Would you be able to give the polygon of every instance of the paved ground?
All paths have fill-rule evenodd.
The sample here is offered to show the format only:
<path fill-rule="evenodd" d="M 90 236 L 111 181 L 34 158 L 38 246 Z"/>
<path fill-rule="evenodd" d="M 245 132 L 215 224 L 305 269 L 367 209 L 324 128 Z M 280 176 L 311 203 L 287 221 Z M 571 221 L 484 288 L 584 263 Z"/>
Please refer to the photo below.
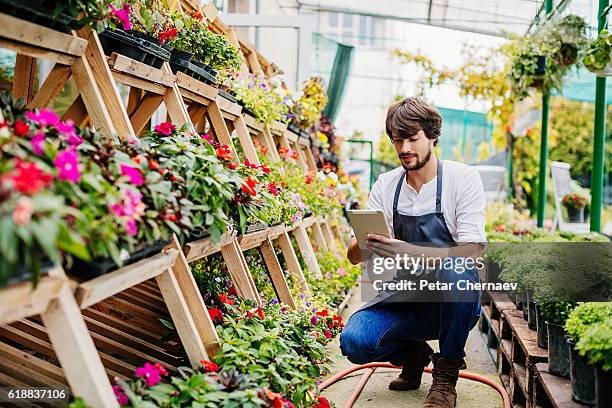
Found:
<path fill-rule="evenodd" d="M 427 394 L 431 380 L 430 374 L 424 374 L 423 383 L 420 389 L 416 391 L 393 391 L 388 389 L 388 383 L 399 375 L 399 370 L 378 368 L 370 378 L 354 407 L 359 408 L 372 408 L 421 407 L 423 401 Z M 460 379 L 457 386 L 458 395 L 457 408 L 503 408 L 502 400 L 495 390 L 485 385 L 467 380 Z M 486 349 L 485 344 L 476 325 L 469 338 L 466 351 L 468 368 L 468 372 L 484 375 L 499 382 L 493 363 Z M 323 394 L 339 408 L 342 408 L 360 379 L 362 372 L 357 372 L 326 389 Z M 340 352 L 337 340 L 332 346 L 333 354 L 332 375 L 352 365 Z M 357 292 L 343 313 L 343 317 L 346 321 L 351 314 L 358 309 L 361 303 Z M 432 348 L 437 349 L 437 341 L 431 343 Z"/>

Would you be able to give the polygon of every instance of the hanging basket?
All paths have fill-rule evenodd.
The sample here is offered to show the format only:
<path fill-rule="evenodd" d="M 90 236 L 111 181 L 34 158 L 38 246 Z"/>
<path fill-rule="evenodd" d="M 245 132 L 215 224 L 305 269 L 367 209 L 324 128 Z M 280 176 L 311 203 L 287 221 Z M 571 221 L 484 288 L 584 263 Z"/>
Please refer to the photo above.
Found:
<path fill-rule="evenodd" d="M 609 63 L 604 66 L 604 68 L 600 70 L 592 71 L 596 76 L 603 77 L 608 77 L 612 76 L 612 57 Z"/>

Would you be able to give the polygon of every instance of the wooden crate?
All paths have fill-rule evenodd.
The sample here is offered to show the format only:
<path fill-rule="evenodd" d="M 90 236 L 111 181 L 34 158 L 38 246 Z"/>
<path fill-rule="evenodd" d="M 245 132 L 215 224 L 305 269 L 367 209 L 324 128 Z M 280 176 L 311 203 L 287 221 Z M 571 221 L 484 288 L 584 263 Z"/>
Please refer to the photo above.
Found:
<path fill-rule="evenodd" d="M 557 376 L 548 372 L 548 363 L 536 363 L 534 368 L 535 376 L 534 391 L 532 396 L 531 405 L 533 407 L 570 408 L 583 408 L 588 406 L 575 402 L 571 396 L 571 381 L 567 378 Z"/>

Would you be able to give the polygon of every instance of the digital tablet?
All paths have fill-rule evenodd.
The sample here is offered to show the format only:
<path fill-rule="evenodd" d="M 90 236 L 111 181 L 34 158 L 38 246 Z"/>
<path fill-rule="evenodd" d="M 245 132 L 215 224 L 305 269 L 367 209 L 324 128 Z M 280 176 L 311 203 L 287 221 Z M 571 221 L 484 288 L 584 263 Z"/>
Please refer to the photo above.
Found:
<path fill-rule="evenodd" d="M 367 238 L 366 235 L 372 233 L 382 235 L 387 237 L 391 237 L 391 233 L 386 221 L 383 210 L 348 210 L 348 217 L 359 246 L 362 249 L 366 249 L 365 242 Z"/>

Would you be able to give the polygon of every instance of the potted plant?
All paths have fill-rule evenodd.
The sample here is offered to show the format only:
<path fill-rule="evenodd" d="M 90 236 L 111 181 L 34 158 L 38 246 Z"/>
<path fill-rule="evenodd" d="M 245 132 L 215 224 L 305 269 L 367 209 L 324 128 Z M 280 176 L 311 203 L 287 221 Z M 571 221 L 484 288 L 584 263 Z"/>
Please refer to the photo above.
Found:
<path fill-rule="evenodd" d="M 612 318 L 604 321 L 591 325 L 582 335 L 575 347 L 580 353 L 588 358 L 589 363 L 596 367 L 596 384 L 595 388 L 596 392 L 596 407 L 600 408 L 612 406 Z"/>
<path fill-rule="evenodd" d="M 564 325 L 570 313 L 577 305 L 572 302 L 546 302 L 541 304 L 542 314 L 546 317 L 546 322 L 548 338 L 548 356 L 549 372 L 553 374 L 565 377 L 569 377 L 569 349 L 566 338 L 567 334 L 564 329 Z"/>
<path fill-rule="evenodd" d="M 543 44 L 546 48 L 550 57 L 556 65 L 570 66 L 576 63 L 585 50 L 588 42 L 586 32 L 589 26 L 583 18 L 574 14 L 570 14 L 557 21 L 550 21 L 540 34 Z"/>
<path fill-rule="evenodd" d="M 321 117 L 323 111 L 328 102 L 328 98 L 322 78 L 318 77 L 313 77 L 306 80 L 299 92 L 292 96 L 293 102 L 291 109 L 292 120 L 291 124 L 295 133 L 300 134 L 300 129 L 308 129 L 315 125 Z"/>
<path fill-rule="evenodd" d="M 235 91 L 238 102 L 243 106 L 243 110 L 250 114 L 258 121 L 265 124 L 270 124 L 274 121 L 282 121 L 287 120 L 287 115 L 289 111 L 288 105 L 282 96 L 281 90 L 272 86 L 263 78 L 251 74 L 247 77 L 238 77 L 232 84 L 232 89 Z"/>
<path fill-rule="evenodd" d="M 612 318 L 612 304 L 603 302 L 590 303 L 582 303 L 571 312 L 565 324 L 565 329 L 569 336 L 568 342 L 570 346 L 570 375 L 572 387 L 572 398 L 578 402 L 591 405 L 595 403 L 595 367 L 589 364 L 587 357 L 583 354 L 578 353 L 576 346 L 586 331 L 593 325 L 607 320 Z"/>
<path fill-rule="evenodd" d="M 566 208 L 568 213 L 568 219 L 570 223 L 581 223 L 585 222 L 584 213 L 585 209 L 589 204 L 589 197 L 582 194 L 578 192 L 567 193 L 563 198 L 563 204 Z"/>
<path fill-rule="evenodd" d="M 597 38 L 591 42 L 589 46 L 583 61 L 586 68 L 590 71 L 602 76 L 608 76 L 612 74 L 612 66 L 610 66 L 612 47 L 612 34 L 607 30 L 605 29 L 600 31 Z"/>

